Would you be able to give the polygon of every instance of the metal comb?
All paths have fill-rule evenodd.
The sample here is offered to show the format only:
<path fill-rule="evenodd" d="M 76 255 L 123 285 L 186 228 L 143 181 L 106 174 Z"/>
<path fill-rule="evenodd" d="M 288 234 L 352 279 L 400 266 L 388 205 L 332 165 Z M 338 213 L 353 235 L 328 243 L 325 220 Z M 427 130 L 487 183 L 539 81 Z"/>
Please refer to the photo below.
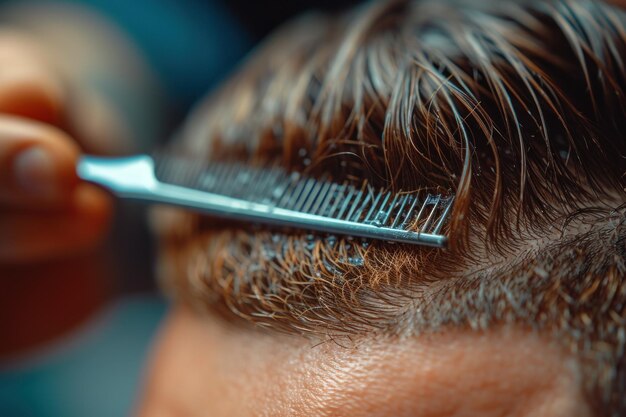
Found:
<path fill-rule="evenodd" d="M 140 155 L 126 158 L 107 158 L 84 156 L 80 159 L 77 169 L 79 177 L 107 188 L 120 197 L 175 205 L 207 213 L 214 216 L 253 223 L 292 228 L 435 247 L 445 247 L 447 238 L 440 232 L 452 207 L 453 197 L 429 194 L 393 192 L 374 188 L 366 182 L 357 187 L 347 182 L 339 183 L 324 179 L 307 178 L 296 172 L 289 173 L 277 166 L 257 167 L 236 163 L 210 163 L 167 156 Z"/>

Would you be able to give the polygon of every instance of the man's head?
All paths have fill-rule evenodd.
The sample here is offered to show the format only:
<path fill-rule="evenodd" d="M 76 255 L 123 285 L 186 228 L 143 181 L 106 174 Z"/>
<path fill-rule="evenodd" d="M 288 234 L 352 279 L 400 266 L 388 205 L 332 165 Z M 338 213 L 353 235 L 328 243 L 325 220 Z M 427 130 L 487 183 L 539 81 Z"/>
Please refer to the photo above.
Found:
<path fill-rule="evenodd" d="M 182 151 L 212 159 L 275 160 L 294 170 L 351 181 L 367 178 L 371 183 L 398 191 L 430 190 L 456 194 L 448 229 L 451 245 L 447 251 L 282 231 L 254 230 L 242 225 L 223 225 L 196 215 L 179 213 L 170 228 L 162 227 L 164 242 L 163 276 L 165 285 L 184 305 L 301 336 L 334 340 L 339 346 L 351 341 L 362 347 L 376 340 L 376 354 L 366 350 L 363 361 L 415 343 L 423 349 L 429 337 L 469 341 L 456 353 L 474 352 L 475 363 L 463 361 L 444 372 L 461 378 L 484 362 L 484 367 L 510 366 L 514 374 L 503 373 L 486 391 L 515 381 L 517 357 L 544 368 L 544 372 L 522 376 L 517 387 L 540 382 L 554 357 L 554 370 L 568 376 L 570 395 L 579 385 L 589 409 L 600 415 L 626 414 L 626 217 L 624 207 L 626 200 L 626 12 L 603 3 L 588 1 L 424 1 L 373 2 L 338 18 L 307 16 L 273 36 L 236 76 L 194 114 L 177 147 Z M 401 380 L 401 369 L 387 364 L 384 377 Z M 492 350 L 511 354 L 500 363 Z M 537 343 L 545 347 L 524 355 Z M 430 376 L 437 382 L 441 368 Z"/>

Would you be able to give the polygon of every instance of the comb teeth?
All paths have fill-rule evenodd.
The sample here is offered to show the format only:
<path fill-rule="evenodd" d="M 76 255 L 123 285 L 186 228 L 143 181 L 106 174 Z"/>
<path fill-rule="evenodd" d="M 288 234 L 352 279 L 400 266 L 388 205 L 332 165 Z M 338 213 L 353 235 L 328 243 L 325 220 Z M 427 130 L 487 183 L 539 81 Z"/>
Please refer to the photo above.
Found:
<path fill-rule="evenodd" d="M 380 189 L 376 189 L 366 182 L 357 187 L 346 182 L 340 184 L 332 182 L 326 176 L 318 179 L 303 176 L 296 172 L 290 173 L 276 166 L 254 167 L 240 163 L 204 163 L 166 156 L 155 156 L 156 175 L 159 180 L 168 183 L 278 208 L 355 223 L 371 225 L 383 228 L 433 234 L 440 233 L 452 205 L 453 197 L 423 193 L 394 193 Z"/>

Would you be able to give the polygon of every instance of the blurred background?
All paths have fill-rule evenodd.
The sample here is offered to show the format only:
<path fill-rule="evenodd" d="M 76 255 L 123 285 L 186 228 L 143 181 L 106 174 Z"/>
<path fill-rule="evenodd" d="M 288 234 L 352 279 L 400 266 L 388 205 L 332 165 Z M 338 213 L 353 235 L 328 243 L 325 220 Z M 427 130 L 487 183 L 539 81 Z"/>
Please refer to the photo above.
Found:
<path fill-rule="evenodd" d="M 154 244 L 146 223 L 145 208 L 126 202 L 117 207 L 113 230 L 100 255 L 86 255 L 69 263 L 46 262 L 29 266 L 0 265 L 0 417 L 104 417 L 128 415 L 141 385 L 141 378 L 151 343 L 167 310 L 167 302 L 158 293 L 153 274 Z M 136 48 L 154 78 L 155 96 L 158 100 L 151 112 L 128 108 L 141 116 L 159 118 L 138 126 L 136 150 L 146 150 L 166 142 L 176 130 L 194 104 L 223 81 L 262 39 L 277 26 L 294 16 L 309 11 L 334 12 L 357 2 L 344 0 L 258 0 L 76 0 L 63 3 L 50 1 L 36 3 L 87 11 L 110 25 Z M 2 11 L 31 4 L 23 1 L 0 1 L 0 26 L 13 23 L 11 13 Z M 99 266 L 95 277 L 82 271 L 94 263 Z M 80 23 L 69 17 L 65 22 L 62 16 L 60 22 L 69 28 Z"/>

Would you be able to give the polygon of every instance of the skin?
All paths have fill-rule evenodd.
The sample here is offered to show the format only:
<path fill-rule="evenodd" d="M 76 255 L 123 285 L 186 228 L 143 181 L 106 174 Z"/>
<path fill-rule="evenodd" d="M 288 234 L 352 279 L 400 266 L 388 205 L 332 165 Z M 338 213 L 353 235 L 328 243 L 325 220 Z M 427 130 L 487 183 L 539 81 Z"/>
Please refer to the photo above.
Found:
<path fill-rule="evenodd" d="M 140 417 L 199 416 L 420 416 L 426 417 L 471 416 L 587 416 L 591 413 L 581 399 L 577 363 L 548 340 L 520 329 L 502 328 L 482 334 L 454 330 L 403 340 L 392 340 L 368 336 L 349 344 L 321 343 L 294 337 L 268 334 L 249 328 L 238 328 L 215 319 L 197 316 L 179 307 L 172 314 L 163 328 L 155 349 L 138 413 Z"/>

